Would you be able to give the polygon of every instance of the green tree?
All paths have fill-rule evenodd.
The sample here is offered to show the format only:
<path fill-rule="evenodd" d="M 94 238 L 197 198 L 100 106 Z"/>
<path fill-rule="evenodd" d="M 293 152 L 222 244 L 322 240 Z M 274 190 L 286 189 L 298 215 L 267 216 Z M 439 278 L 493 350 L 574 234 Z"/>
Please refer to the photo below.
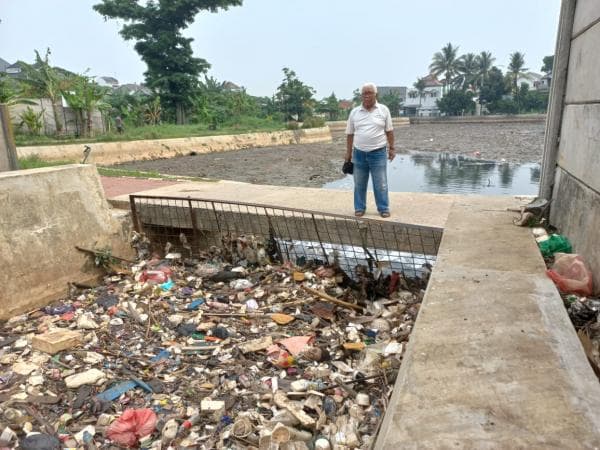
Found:
<path fill-rule="evenodd" d="M 459 48 L 458 46 L 454 47 L 450 42 L 447 45 L 443 47 L 441 51 L 434 54 L 432 61 L 429 67 L 430 72 L 437 77 L 444 74 L 445 84 L 444 89 L 446 90 L 450 88 L 452 80 L 456 74 L 457 68 L 457 53 Z"/>
<path fill-rule="evenodd" d="M 50 65 L 49 60 L 50 50 L 49 47 L 46 51 L 44 58 L 42 58 L 37 50 L 35 50 L 36 60 L 34 65 L 25 64 L 24 67 L 25 78 L 23 80 L 25 87 L 23 94 L 28 97 L 48 98 L 51 102 L 56 132 L 58 134 L 62 133 L 63 125 L 60 108 L 62 90 L 65 86 L 65 79 L 64 75 Z"/>
<path fill-rule="evenodd" d="M 549 56 L 545 56 L 543 59 L 543 66 L 541 67 L 541 71 L 547 74 L 548 74 L 553 70 L 554 56 L 555 55 L 551 55 Z"/>
<path fill-rule="evenodd" d="M 542 113 L 546 111 L 548 103 L 548 92 L 541 92 L 530 90 L 528 83 L 522 83 L 520 87 L 517 95 L 514 100 L 518 108 L 519 113 L 527 113 L 531 112 Z"/>
<path fill-rule="evenodd" d="M 62 94 L 70 107 L 76 112 L 81 128 L 79 134 L 87 137 L 92 136 L 92 118 L 94 111 L 109 108 L 109 104 L 104 101 L 105 96 L 107 95 L 108 89 L 97 84 L 92 78 L 82 75 L 75 75 L 66 80 L 67 85 L 62 89 Z"/>
<path fill-rule="evenodd" d="M 23 96 L 23 89 L 18 80 L 12 79 L 0 72 L 0 103 L 10 106 L 18 104 L 36 105 L 37 103 Z"/>
<path fill-rule="evenodd" d="M 508 74 L 510 78 L 512 87 L 512 91 L 513 95 L 518 95 L 518 78 L 523 75 L 527 69 L 523 66 L 525 65 L 524 54 L 518 51 L 510 54 L 510 60 L 508 68 Z"/>
<path fill-rule="evenodd" d="M 330 120 L 337 120 L 340 114 L 339 101 L 333 92 L 330 96 L 323 99 L 317 106 L 316 111 L 322 113 L 326 113 Z"/>
<path fill-rule="evenodd" d="M 391 90 L 379 98 L 378 99 L 379 102 L 387 106 L 389 110 L 392 117 L 398 117 L 400 113 L 400 108 L 401 104 L 400 95 L 398 91 L 394 90 Z"/>
<path fill-rule="evenodd" d="M 314 101 L 313 96 L 315 92 L 313 88 L 306 85 L 296 77 L 296 73 L 288 68 L 282 68 L 285 76 L 276 93 L 276 98 L 280 107 L 280 111 L 284 114 L 286 120 L 295 120 L 302 121 L 306 115 L 310 115 Z"/>
<path fill-rule="evenodd" d="M 495 59 L 490 52 L 483 51 L 477 56 L 478 72 L 478 77 L 479 87 L 483 86 L 486 84 Z"/>
<path fill-rule="evenodd" d="M 424 78 L 418 78 L 416 82 L 413 85 L 417 92 L 419 97 L 419 106 L 423 105 L 422 104 L 422 99 L 424 96 L 426 85 Z"/>
<path fill-rule="evenodd" d="M 361 104 L 362 103 L 362 99 L 361 92 L 359 88 L 358 88 L 353 91 L 353 97 L 352 102 L 354 106 L 357 106 Z"/>
<path fill-rule="evenodd" d="M 457 90 L 452 90 L 445 95 L 441 99 L 437 100 L 437 104 L 441 112 L 453 116 L 471 113 L 475 110 L 475 104 L 473 100 L 473 95 L 470 93 Z"/>
<path fill-rule="evenodd" d="M 198 76 L 207 71 L 210 66 L 206 60 L 194 57 L 191 46 L 192 38 L 185 38 L 181 32 L 191 24 L 198 13 L 204 9 L 215 13 L 219 8 L 226 9 L 230 6 L 242 5 L 242 0 L 152 0 L 141 3 L 137 0 L 104 0 L 92 7 L 106 18 L 120 19 L 126 22 L 121 29 L 120 34 L 126 40 L 135 40 L 135 49 L 147 66 L 145 74 L 146 84 L 159 95 L 161 104 L 171 113 L 175 115 L 178 124 L 185 123 L 186 110 L 192 105 L 194 95 L 198 89 Z"/>
<path fill-rule="evenodd" d="M 454 81 L 455 86 L 460 89 L 465 90 L 472 86 L 474 87 L 477 83 L 479 72 L 479 64 L 476 55 L 472 53 L 463 54 L 457 61 L 456 68 L 457 75 Z"/>
<path fill-rule="evenodd" d="M 502 96 L 507 93 L 503 75 L 500 69 L 494 66 L 490 70 L 488 74 L 487 81 L 480 89 L 480 99 L 485 103 L 489 105 L 502 99 Z"/>

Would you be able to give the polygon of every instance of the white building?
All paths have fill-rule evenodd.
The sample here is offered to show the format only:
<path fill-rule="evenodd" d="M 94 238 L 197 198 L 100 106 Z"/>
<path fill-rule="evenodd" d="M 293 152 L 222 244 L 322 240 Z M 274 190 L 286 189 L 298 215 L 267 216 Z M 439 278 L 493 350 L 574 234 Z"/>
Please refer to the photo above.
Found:
<path fill-rule="evenodd" d="M 443 83 L 439 81 L 436 77 L 430 74 L 423 78 L 425 82 L 425 87 L 421 95 L 419 93 L 416 89 L 409 90 L 407 94 L 406 100 L 403 106 L 403 114 L 409 116 L 415 116 L 428 117 L 439 116 L 440 112 L 437 104 L 437 100 L 441 99 L 443 95 Z"/>
<path fill-rule="evenodd" d="M 523 82 L 528 85 L 530 90 L 535 90 L 543 78 L 543 75 L 533 72 L 526 72 L 517 78 L 517 85 L 519 88 Z"/>

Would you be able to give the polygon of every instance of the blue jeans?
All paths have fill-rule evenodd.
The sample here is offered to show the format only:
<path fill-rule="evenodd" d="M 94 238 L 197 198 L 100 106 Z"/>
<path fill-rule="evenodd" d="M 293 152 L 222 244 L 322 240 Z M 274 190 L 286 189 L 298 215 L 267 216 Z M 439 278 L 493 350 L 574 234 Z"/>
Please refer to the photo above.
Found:
<path fill-rule="evenodd" d="M 382 148 L 368 152 L 354 148 L 352 160 L 354 164 L 354 210 L 364 212 L 366 209 L 366 196 L 369 174 L 371 175 L 374 195 L 378 213 L 389 212 L 388 184 L 387 183 L 387 146 Z"/>

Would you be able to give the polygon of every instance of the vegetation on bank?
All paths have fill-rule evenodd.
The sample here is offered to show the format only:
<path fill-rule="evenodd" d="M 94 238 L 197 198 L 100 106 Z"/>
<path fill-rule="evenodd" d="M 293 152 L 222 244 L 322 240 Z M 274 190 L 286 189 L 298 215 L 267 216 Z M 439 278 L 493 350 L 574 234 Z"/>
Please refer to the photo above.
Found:
<path fill-rule="evenodd" d="M 518 81 L 528 78 L 528 70 L 525 66 L 525 55 L 517 51 L 511 54 L 506 74 L 493 64 L 496 59 L 490 52 L 484 51 L 477 55 L 470 53 L 458 56 L 459 47 L 449 43 L 434 54 L 429 69 L 431 74 L 441 78 L 444 82 L 444 96 L 436 102 L 442 113 L 450 116 L 470 114 L 475 111 L 477 102 L 490 114 L 511 114 L 546 113 L 548 103 L 549 89 L 542 91 L 530 89 L 529 83 Z M 550 80 L 554 56 L 546 56 L 542 62 L 541 70 Z M 413 86 L 417 95 L 422 99 L 425 89 L 425 79 L 418 79 Z"/>
<path fill-rule="evenodd" d="M 14 119 L 16 142 L 18 146 L 127 140 L 159 139 L 293 129 L 323 126 L 325 120 L 346 120 L 350 106 L 360 104 L 360 91 L 354 90 L 352 102 L 344 102 L 343 110 L 335 93 L 318 101 L 315 97 L 315 89 L 301 81 L 293 70 L 284 66 L 282 82 L 272 96 L 250 96 L 245 89 L 227 81 L 221 82 L 207 75 L 210 63 L 193 55 L 191 38 L 184 37 L 183 32 L 201 11 L 208 10 L 213 12 L 242 4 L 241 0 L 217 0 L 211 3 L 203 0 L 172 0 L 165 2 L 133 3 L 127 0 L 101 0 L 92 8 L 107 19 L 118 20 L 121 25 L 120 35 L 126 40 L 130 40 L 146 65 L 145 84 L 112 88 L 99 85 L 93 77 L 52 66 L 49 60 L 50 48 L 42 55 L 36 50 L 34 64 L 17 62 L 22 71 L 17 77 L 0 74 L 0 103 L 11 105 L 24 104 Z M 440 110 L 447 115 L 472 114 L 478 102 L 489 113 L 514 114 L 546 111 L 548 94 L 532 90 L 525 84 L 518 83 L 527 73 L 524 54 L 518 51 L 512 54 L 505 74 L 493 64 L 495 59 L 490 52 L 458 54 L 459 47 L 449 43 L 434 55 L 428 71 L 444 82 L 444 95 L 438 102 Z M 389 107 L 393 116 L 401 115 L 402 107 L 398 90 L 383 91 L 378 100 Z M 414 83 L 415 92 L 422 98 L 426 87 L 423 78 Z M 542 71 L 549 74 L 552 69 L 552 56 L 544 58 Z M 68 120 L 62 105 L 66 104 L 71 115 Z M 40 111 L 39 99 L 46 99 Z M 102 127 L 97 126 L 99 112 Z"/>

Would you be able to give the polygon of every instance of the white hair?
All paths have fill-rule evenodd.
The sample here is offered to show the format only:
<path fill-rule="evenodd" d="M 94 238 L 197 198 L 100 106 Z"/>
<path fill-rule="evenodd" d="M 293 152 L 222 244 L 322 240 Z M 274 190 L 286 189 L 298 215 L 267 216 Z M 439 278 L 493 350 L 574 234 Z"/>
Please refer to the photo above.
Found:
<path fill-rule="evenodd" d="M 369 88 L 373 90 L 376 95 L 377 93 L 377 87 L 374 83 L 368 82 L 366 83 L 364 83 L 361 88 L 361 94 L 367 88 Z"/>

